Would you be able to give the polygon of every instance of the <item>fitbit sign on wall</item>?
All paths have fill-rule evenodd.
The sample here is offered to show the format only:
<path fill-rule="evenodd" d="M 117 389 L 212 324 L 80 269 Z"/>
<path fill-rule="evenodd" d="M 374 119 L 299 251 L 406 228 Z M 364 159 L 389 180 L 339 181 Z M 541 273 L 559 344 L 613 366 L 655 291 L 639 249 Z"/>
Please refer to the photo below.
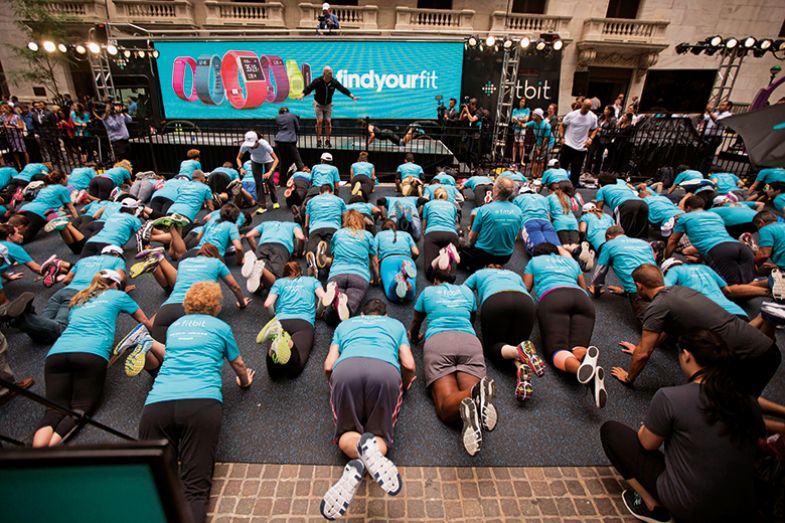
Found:
<path fill-rule="evenodd" d="M 156 42 L 155 47 L 159 52 L 157 63 L 166 119 L 208 119 L 269 118 L 275 116 L 282 105 L 304 115 L 312 112 L 313 94 L 301 100 L 296 100 L 312 80 L 321 75 L 325 66 L 331 66 L 335 78 L 360 98 L 355 103 L 338 92 L 334 95 L 333 116 L 337 118 L 433 118 L 435 95 L 459 98 L 463 59 L 463 44 L 458 42 L 415 42 L 345 41 L 318 41 L 222 42 Z"/>

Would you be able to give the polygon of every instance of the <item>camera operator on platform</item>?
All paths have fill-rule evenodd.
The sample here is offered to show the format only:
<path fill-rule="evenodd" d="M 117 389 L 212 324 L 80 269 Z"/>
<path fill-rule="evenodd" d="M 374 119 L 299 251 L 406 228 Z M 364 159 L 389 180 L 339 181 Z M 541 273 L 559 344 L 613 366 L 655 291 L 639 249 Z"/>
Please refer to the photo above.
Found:
<path fill-rule="evenodd" d="M 459 121 L 468 123 L 468 132 L 462 138 L 466 145 L 466 149 L 468 163 L 472 167 L 476 166 L 479 162 L 480 153 L 478 149 L 479 148 L 480 130 L 482 126 L 482 122 L 485 116 L 485 110 L 477 107 L 477 99 L 465 97 L 459 116 Z"/>
<path fill-rule="evenodd" d="M 317 30 L 326 30 L 329 32 L 340 28 L 340 24 L 338 19 L 335 14 L 331 12 L 331 8 L 330 4 L 326 2 L 322 4 L 322 14 L 318 18 L 319 22 Z"/>

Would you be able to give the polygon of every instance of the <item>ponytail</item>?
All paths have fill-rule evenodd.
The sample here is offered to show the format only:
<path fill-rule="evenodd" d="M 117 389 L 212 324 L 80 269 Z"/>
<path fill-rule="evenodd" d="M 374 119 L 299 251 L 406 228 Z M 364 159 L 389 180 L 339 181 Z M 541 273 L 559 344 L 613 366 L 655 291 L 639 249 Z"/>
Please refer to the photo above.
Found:
<path fill-rule="evenodd" d="M 114 283 L 112 280 L 102 277 L 101 273 L 97 273 L 94 277 L 89 286 L 73 296 L 69 303 L 69 308 L 75 308 L 82 305 L 107 290 L 111 288 Z"/>
<path fill-rule="evenodd" d="M 388 220 L 385 220 L 382 226 L 382 230 L 392 230 L 394 233 L 393 243 L 397 243 L 397 226 L 394 220 L 390 219 L 386 219 Z"/>

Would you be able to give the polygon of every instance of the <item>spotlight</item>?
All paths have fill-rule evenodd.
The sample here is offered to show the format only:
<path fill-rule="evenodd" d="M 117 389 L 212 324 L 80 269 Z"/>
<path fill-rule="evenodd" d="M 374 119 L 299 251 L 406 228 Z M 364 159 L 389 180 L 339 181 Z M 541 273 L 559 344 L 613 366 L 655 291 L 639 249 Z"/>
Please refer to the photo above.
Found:
<path fill-rule="evenodd" d="M 95 42 L 88 42 L 86 47 L 91 53 L 95 54 L 99 54 L 101 50 L 100 45 Z"/>
<path fill-rule="evenodd" d="M 723 41 L 722 37 L 718 35 L 715 35 L 708 38 L 707 41 L 711 46 L 716 47 L 720 46 L 721 45 Z"/>
<path fill-rule="evenodd" d="M 524 49 L 528 48 L 531 42 L 529 38 L 527 37 L 523 37 L 519 42 L 520 47 L 523 49 Z"/>
<path fill-rule="evenodd" d="M 78 54 L 82 55 L 86 54 L 87 50 L 84 45 L 79 44 L 75 46 L 75 50 Z"/>
<path fill-rule="evenodd" d="M 538 39 L 535 45 L 535 49 L 538 51 L 543 51 L 547 47 L 547 43 L 542 39 Z"/>
<path fill-rule="evenodd" d="M 772 46 L 774 42 L 770 39 L 766 38 L 767 39 L 762 39 L 758 41 L 757 46 L 759 50 L 765 51 L 769 50 Z"/>
<path fill-rule="evenodd" d="M 735 49 L 738 45 L 739 44 L 738 40 L 732 37 L 726 39 L 724 43 L 726 48 L 729 49 Z"/>
<path fill-rule="evenodd" d="M 513 43 L 514 43 L 510 38 L 506 37 L 503 41 L 502 45 L 503 49 L 508 50 L 509 50 L 513 47 Z"/>
<path fill-rule="evenodd" d="M 491 47 L 495 45 L 496 42 L 496 38 L 492 35 L 488 35 L 488 36 L 485 41 L 485 43 L 487 47 Z"/>
<path fill-rule="evenodd" d="M 470 36 L 467 41 L 470 48 L 475 48 L 479 45 L 479 40 L 474 36 Z"/>
<path fill-rule="evenodd" d="M 106 46 L 106 50 L 109 55 L 114 56 L 118 54 L 118 50 L 116 46 L 112 44 L 110 44 Z"/>
<path fill-rule="evenodd" d="M 47 40 L 42 43 L 42 46 L 45 51 L 49 53 L 53 53 L 56 49 L 57 48 L 54 42 Z"/>
<path fill-rule="evenodd" d="M 785 40 L 776 40 L 773 45 L 773 51 L 785 51 Z"/>
<path fill-rule="evenodd" d="M 678 44 L 675 48 L 676 53 L 682 55 L 682 54 L 686 54 L 690 49 L 690 44 L 686 42 L 681 42 L 683 43 Z"/>
<path fill-rule="evenodd" d="M 68 51 L 68 47 L 65 44 L 61 43 L 57 45 L 58 50 L 62 53 L 66 53 Z"/>
<path fill-rule="evenodd" d="M 146 54 L 145 51 L 141 50 L 139 51 L 138 52 L 138 57 L 141 58 L 145 58 Z"/>
<path fill-rule="evenodd" d="M 131 51 L 127 49 L 124 51 L 123 52 L 123 56 L 125 56 L 127 58 L 131 58 Z"/>
<path fill-rule="evenodd" d="M 559 51 L 563 48 L 564 44 L 562 40 L 560 39 L 556 39 L 558 40 L 553 41 L 552 45 L 554 51 Z"/>
<path fill-rule="evenodd" d="M 757 42 L 755 38 L 751 36 L 748 36 L 742 40 L 742 46 L 747 49 L 749 49 L 755 46 Z"/>
<path fill-rule="evenodd" d="M 27 46 L 30 51 L 36 52 L 39 50 L 39 46 L 37 42 L 32 41 L 28 43 Z"/>
<path fill-rule="evenodd" d="M 153 50 L 151 53 L 151 55 L 152 57 L 157 59 L 159 56 L 159 51 L 157 50 Z"/>

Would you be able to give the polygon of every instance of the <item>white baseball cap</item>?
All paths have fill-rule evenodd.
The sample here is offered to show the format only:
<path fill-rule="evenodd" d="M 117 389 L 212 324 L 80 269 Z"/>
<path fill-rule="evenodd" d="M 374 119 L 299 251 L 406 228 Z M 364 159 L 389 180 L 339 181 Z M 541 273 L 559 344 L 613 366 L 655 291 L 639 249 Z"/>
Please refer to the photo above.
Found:
<path fill-rule="evenodd" d="M 720 196 L 716 196 L 713 200 L 713 205 L 718 206 L 722 205 L 731 201 L 724 195 L 718 195 Z"/>
<path fill-rule="evenodd" d="M 120 203 L 121 203 L 121 207 L 126 208 L 130 208 L 134 209 L 138 207 L 139 206 L 139 202 L 132 198 L 128 197 L 123 199 Z"/>
<path fill-rule="evenodd" d="M 541 108 L 537 108 L 533 110 L 533 115 L 536 115 L 542 118 L 543 116 L 544 118 L 544 113 L 542 109 Z"/>
<path fill-rule="evenodd" d="M 122 256 L 124 253 L 123 249 L 117 246 L 113 245 L 107 245 L 101 250 L 101 254 Z"/>
<path fill-rule="evenodd" d="M 590 202 L 585 203 L 582 207 L 582 211 L 584 212 L 588 212 L 593 210 L 597 208 L 596 207 L 595 203 L 590 201 Z"/>
<path fill-rule="evenodd" d="M 320 158 L 321 160 L 330 161 L 330 162 L 333 161 L 333 157 L 332 157 L 331 153 L 327 152 L 323 152 Z"/>
<path fill-rule="evenodd" d="M 117 271 L 109 269 L 104 269 L 100 271 L 101 277 L 112 281 L 119 285 L 122 285 L 122 277 Z"/>
<path fill-rule="evenodd" d="M 550 160 L 549 160 L 547 165 L 548 167 L 552 167 L 556 166 L 559 162 L 559 160 L 555 158 L 554 158 Z"/>
<path fill-rule="evenodd" d="M 256 132 L 252 131 L 249 131 L 245 133 L 244 137 L 244 141 L 242 145 L 250 147 L 254 146 L 257 142 L 258 140 L 258 136 Z"/>
<path fill-rule="evenodd" d="M 663 261 L 661 265 L 661 269 L 664 275 L 670 268 L 674 266 L 683 264 L 683 261 L 675 257 L 671 257 Z"/>
<path fill-rule="evenodd" d="M 522 184 L 518 192 L 520 194 L 531 194 L 535 192 L 529 185 L 525 184 Z"/>
<path fill-rule="evenodd" d="M 325 3 L 322 4 L 322 10 L 329 10 L 331 6 L 330 5 L 330 4 L 325 2 Z"/>

